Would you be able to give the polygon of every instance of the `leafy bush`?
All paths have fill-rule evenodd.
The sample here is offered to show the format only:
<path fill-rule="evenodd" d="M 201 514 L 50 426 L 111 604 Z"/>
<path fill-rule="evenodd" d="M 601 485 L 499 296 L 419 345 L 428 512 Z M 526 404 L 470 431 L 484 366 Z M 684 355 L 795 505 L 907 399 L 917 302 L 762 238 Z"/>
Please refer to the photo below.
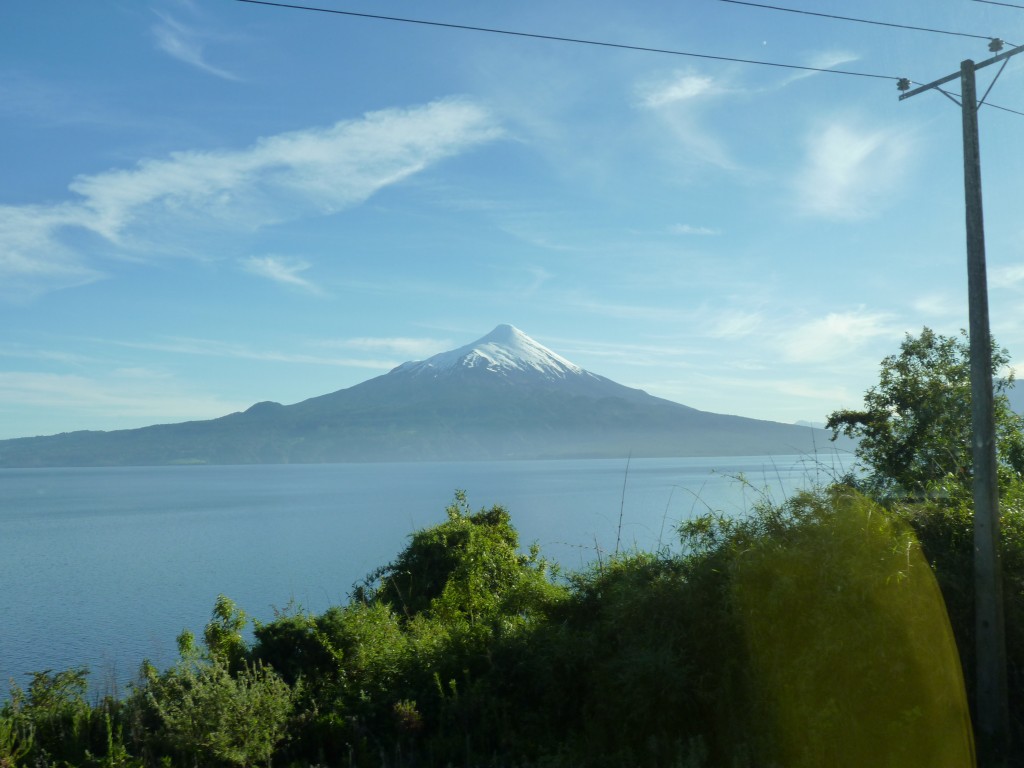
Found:
<path fill-rule="evenodd" d="M 223 764 L 250 766 L 259 763 L 269 764 L 276 746 L 285 736 L 285 727 L 292 709 L 293 691 L 273 669 L 258 661 L 250 663 L 244 659 L 247 650 L 240 634 L 245 625 L 245 616 L 228 598 L 219 596 L 215 605 L 211 621 L 204 632 L 205 646 L 198 647 L 191 632 L 185 631 L 178 638 L 180 661 L 162 674 L 150 665 L 144 665 L 141 684 L 134 693 L 135 702 L 152 724 L 143 738 L 153 754 L 177 755 L 198 765 Z"/>
<path fill-rule="evenodd" d="M 261 763 L 268 764 L 276 746 L 285 736 L 285 725 L 291 709 L 291 690 L 271 668 L 258 664 L 245 666 L 233 677 L 221 659 L 202 663 L 186 660 L 162 675 L 153 675 L 146 688 L 146 699 L 161 721 L 160 736 L 173 750 L 193 757 L 197 764 L 210 764 L 215 760 L 234 765 L 249 766 Z"/>
<path fill-rule="evenodd" d="M 126 708 L 123 703 L 107 696 L 91 706 L 86 700 L 88 668 L 79 667 L 54 673 L 50 670 L 33 673 L 27 691 L 12 683 L 9 699 L 0 710 L 0 768 L 11 768 L 22 765 L 47 766 L 51 765 L 124 767 L 140 765 L 128 753 L 123 740 L 123 730 L 120 720 Z"/>
<path fill-rule="evenodd" d="M 355 601 L 386 605 L 408 621 L 422 613 L 449 625 L 478 625 L 496 622 L 519 622 L 528 620 L 533 607 L 557 595 L 548 579 L 548 566 L 535 547 L 527 557 L 518 552 L 518 537 L 507 510 L 498 505 L 472 514 L 464 492 L 457 491 L 455 501 L 446 508 L 448 521 L 413 534 L 410 544 L 395 561 L 370 575 L 355 593 Z"/>

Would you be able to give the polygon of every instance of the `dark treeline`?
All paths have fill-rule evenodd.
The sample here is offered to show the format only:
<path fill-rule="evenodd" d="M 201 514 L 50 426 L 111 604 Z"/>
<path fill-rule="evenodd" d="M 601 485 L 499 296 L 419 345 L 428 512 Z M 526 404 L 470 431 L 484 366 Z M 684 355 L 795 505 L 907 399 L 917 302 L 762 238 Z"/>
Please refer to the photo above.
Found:
<path fill-rule="evenodd" d="M 867 393 L 864 410 L 833 413 L 831 426 L 858 436 L 867 473 L 780 500 L 762 499 L 742 518 L 708 512 L 680 525 L 676 548 L 598 557 L 586 571 L 563 574 L 534 548 L 523 555 L 508 511 L 499 506 L 474 511 L 458 492 L 443 524 L 417 532 L 397 557 L 354 588 L 348 603 L 315 616 L 295 607 L 254 628 L 252 643 L 245 640 L 248 618 L 226 597 L 219 598 L 201 638 L 186 632 L 179 637 L 180 661 L 165 671 L 145 665 L 125 696 L 87 701 L 85 669 L 38 673 L 0 709 L 0 766 L 704 766 L 962 766 L 974 763 L 969 710 L 973 687 L 973 566 L 969 460 L 964 461 L 966 353 L 962 343 L 926 331 L 884 361 L 881 382 Z M 1013 737 L 1024 746 L 1024 488 L 1016 451 L 1024 431 L 999 394 L 1003 551 Z"/>

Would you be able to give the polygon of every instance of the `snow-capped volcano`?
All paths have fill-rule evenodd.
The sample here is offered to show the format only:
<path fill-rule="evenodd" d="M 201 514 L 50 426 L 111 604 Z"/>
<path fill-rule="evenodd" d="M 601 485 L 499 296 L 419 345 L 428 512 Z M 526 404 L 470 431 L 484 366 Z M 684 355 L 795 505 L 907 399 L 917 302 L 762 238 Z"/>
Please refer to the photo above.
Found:
<path fill-rule="evenodd" d="M 573 375 L 591 376 L 588 372 L 540 344 L 512 325 L 501 324 L 485 336 L 472 343 L 454 350 L 440 353 L 426 360 L 406 362 L 394 370 L 416 376 L 436 377 L 456 370 L 473 369 L 506 375 L 517 372 L 538 373 L 548 377 L 563 379 Z"/>
<path fill-rule="evenodd" d="M 266 402 L 218 419 L 111 432 L 84 432 L 0 441 L 0 466 L 71 466 L 202 463 L 217 464 L 568 458 L 809 453 L 827 441 L 827 432 L 728 415 L 713 414 L 661 399 L 582 369 L 510 325 L 500 325 L 478 341 L 422 361 L 410 362 L 360 384 L 290 405 Z"/>

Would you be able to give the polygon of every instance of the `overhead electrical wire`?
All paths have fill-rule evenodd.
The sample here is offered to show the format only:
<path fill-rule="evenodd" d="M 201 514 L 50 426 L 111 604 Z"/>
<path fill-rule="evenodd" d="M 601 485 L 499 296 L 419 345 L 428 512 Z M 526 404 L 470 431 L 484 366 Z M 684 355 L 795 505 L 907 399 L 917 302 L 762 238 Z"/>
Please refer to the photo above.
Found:
<path fill-rule="evenodd" d="M 860 23 L 902 29 L 987 40 L 995 40 L 995 36 L 989 36 L 902 24 L 837 15 L 752 2 L 745 0 L 720 0 L 721 2 L 812 16 Z"/>
<path fill-rule="evenodd" d="M 779 68 L 899 81 L 899 77 L 888 75 L 774 62 L 650 47 L 518 31 L 425 20 L 348 11 L 265 0 L 235 0 L 243 3 L 363 18 L 478 32 L 620 49 L 765 66 Z"/>
<path fill-rule="evenodd" d="M 544 34 L 427 20 L 350 11 L 266 0 L 234 0 L 242 3 L 344 16 L 459 30 L 485 33 L 636 51 L 788 69 L 895 81 L 899 82 L 905 79 L 896 76 L 750 59 L 659 48 Z M 794 11 L 800 13 L 831 18 L 948 34 L 955 34 L 987 40 L 996 39 L 983 36 L 937 30 L 808 12 Z M 721 1 L 787 11 L 794 10 L 738 0 L 723 0 Z M 985 102 L 985 106 L 1023 116 L 1022 112 Z M 974 0 L 978 2 L 994 2 L 994 0 Z"/>
<path fill-rule="evenodd" d="M 1020 116 L 1024 116 L 1024 111 L 1013 110 L 1009 108 L 994 104 L 990 102 L 986 101 L 983 106 L 986 106 Z"/>
<path fill-rule="evenodd" d="M 790 8 L 760 3 L 749 0 L 719 0 L 727 3 L 832 19 L 890 27 L 987 40 L 996 45 L 1001 45 L 1004 41 L 999 38 L 960 32 L 936 29 L 856 18 Z M 1001 106 L 984 100 L 983 105 L 1002 111 L 1017 115 L 1024 116 L 1024 112 Z M 993 0 L 975 0 L 975 1 L 1024 9 L 1024 6 L 1000 2 Z M 960 98 L 960 94 L 953 94 L 938 88 L 944 94 L 951 98 Z"/>
<path fill-rule="evenodd" d="M 996 0 L 973 0 L 976 2 L 981 2 L 983 3 L 1001 6 L 1020 9 L 1024 9 L 1024 5 L 1003 2 L 999 2 Z"/>
<path fill-rule="evenodd" d="M 982 105 L 988 107 L 1020 116 L 1024 116 L 1024 111 L 1020 111 L 998 105 L 985 100 Z M 938 88 L 935 90 L 938 90 L 949 97 L 962 98 L 961 94 L 957 93 L 948 92 Z"/>

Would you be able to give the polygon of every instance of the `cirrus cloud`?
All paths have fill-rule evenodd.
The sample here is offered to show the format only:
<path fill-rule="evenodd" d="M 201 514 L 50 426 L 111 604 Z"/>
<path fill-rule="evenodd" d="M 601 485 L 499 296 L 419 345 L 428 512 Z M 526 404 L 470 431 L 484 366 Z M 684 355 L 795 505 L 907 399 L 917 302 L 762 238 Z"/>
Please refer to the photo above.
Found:
<path fill-rule="evenodd" d="M 721 234 L 720 230 L 702 226 L 697 226 L 686 224 L 677 224 L 670 227 L 671 234 L 688 235 L 697 235 L 704 236 L 717 235 Z"/>
<path fill-rule="evenodd" d="M 894 318 L 889 313 L 868 311 L 866 307 L 844 312 L 832 312 L 794 327 L 781 338 L 782 355 L 789 362 L 806 362 L 830 360 L 844 357 L 876 338 L 896 336 L 903 330 L 896 327 Z"/>
<path fill-rule="evenodd" d="M 806 153 L 803 165 L 795 177 L 794 186 L 797 208 L 803 214 L 831 219 L 856 220 L 876 215 L 897 192 L 909 166 L 911 142 L 902 130 L 895 128 L 866 128 L 847 121 L 835 120 L 816 127 L 805 140 Z"/>
<path fill-rule="evenodd" d="M 239 80 L 238 76 L 231 72 L 213 65 L 206 60 L 201 40 L 201 34 L 167 14 L 155 11 L 160 20 L 152 29 L 158 48 L 174 58 L 208 73 L 227 80 Z"/>
<path fill-rule="evenodd" d="M 451 340 L 445 339 L 397 337 L 359 337 L 343 340 L 336 340 L 319 342 L 317 346 L 355 349 L 360 350 L 382 350 L 394 354 L 403 356 L 407 359 L 421 360 L 452 348 L 454 344 Z"/>
<path fill-rule="evenodd" d="M 655 109 L 683 101 L 687 101 L 698 97 L 711 94 L 720 90 L 713 78 L 705 75 L 699 75 L 687 72 L 676 72 L 671 75 L 662 79 L 643 83 L 637 89 L 637 94 L 641 105 L 647 108 Z"/>
<path fill-rule="evenodd" d="M 321 290 L 319 286 L 304 278 L 300 274 L 310 268 L 310 264 L 303 260 L 277 256 L 264 256 L 260 257 L 252 256 L 241 260 L 242 268 L 249 273 L 266 278 L 285 285 L 301 288 L 312 293 L 319 294 Z"/>
<path fill-rule="evenodd" d="M 69 186 L 73 198 L 48 205 L 0 205 L 0 284 L 18 284 L 21 295 L 39 293 L 97 279 L 103 273 L 96 265 L 97 254 L 122 258 L 149 258 L 154 254 L 198 255 L 208 248 L 211 237 L 255 231 L 277 223 L 308 217 L 331 215 L 363 203 L 381 189 L 398 183 L 446 159 L 503 136 L 503 130 L 485 107 L 465 99 L 449 98 L 412 108 L 382 110 L 329 126 L 298 130 L 265 137 L 242 149 L 172 152 L 168 157 L 142 159 L 133 167 L 76 177 Z M 277 269 L 278 280 L 288 271 Z"/>

